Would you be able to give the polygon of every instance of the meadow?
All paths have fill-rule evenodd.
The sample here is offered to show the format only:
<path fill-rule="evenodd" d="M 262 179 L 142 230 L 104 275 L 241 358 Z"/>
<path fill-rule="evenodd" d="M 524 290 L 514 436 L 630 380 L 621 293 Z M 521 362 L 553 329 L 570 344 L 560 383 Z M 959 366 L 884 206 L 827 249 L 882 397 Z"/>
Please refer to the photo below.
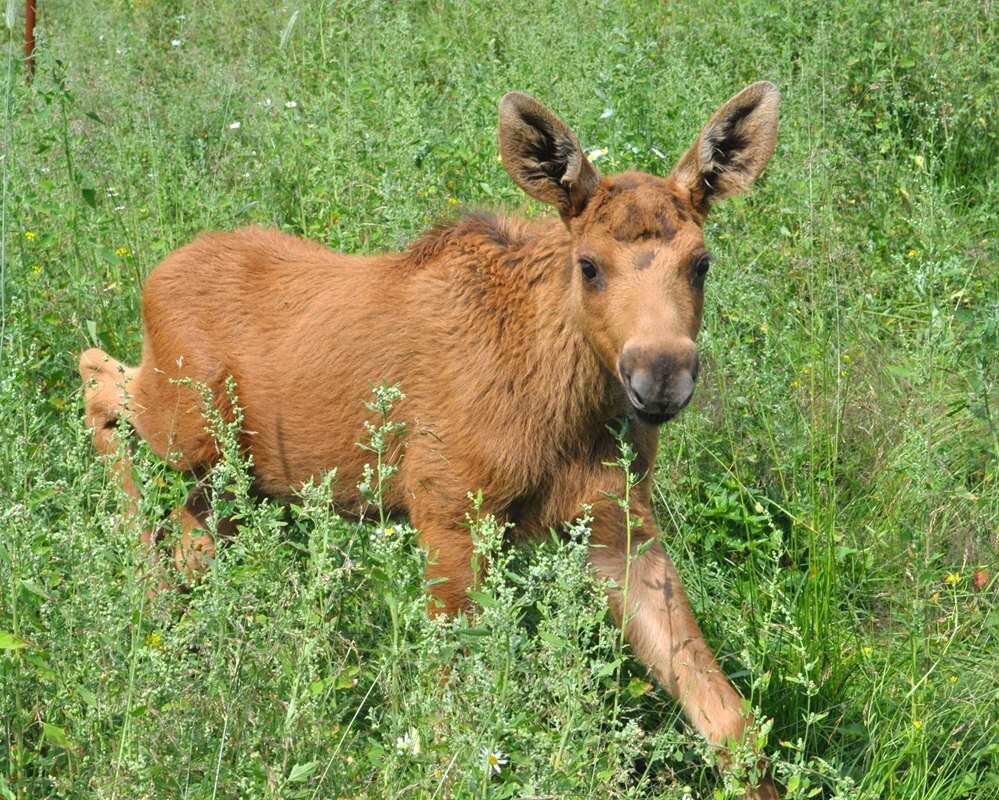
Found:
<path fill-rule="evenodd" d="M 756 715 L 786 798 L 999 799 L 999 474 L 997 202 L 997 22 L 992 2 L 638 2 L 443 2 L 439 0 L 200 3 L 189 0 L 42 0 L 36 78 L 29 86 L 20 61 L 20 3 L 7 3 L 4 57 L 0 319 L 0 798 L 738 798 L 737 780 L 722 778 L 673 703 L 622 644 L 586 562 L 585 521 L 532 545 L 503 546 L 502 531 L 469 500 L 469 523 L 492 567 L 476 597 L 479 613 L 451 622 L 428 619 L 416 533 L 404 519 L 351 521 L 327 503 L 329 475 L 289 506 L 256 499 L 231 426 L 217 429 L 224 457 L 213 478 L 240 527 L 199 583 L 146 600 L 137 527 L 84 430 L 77 358 L 90 345 L 137 364 L 141 347 L 140 285 L 158 261 L 201 231 L 261 223 L 359 254 L 401 248 L 432 223 L 472 207 L 547 214 L 518 190 L 496 159 L 496 101 L 512 88 L 533 93 L 570 123 L 605 174 L 632 168 L 665 175 L 714 108 L 748 82 L 769 78 L 783 92 L 778 150 L 753 192 L 718 206 L 705 229 L 714 256 L 700 341 L 702 374 L 692 406 L 663 429 L 655 495 L 660 524 L 708 640 Z M 178 503 L 189 482 L 140 450 L 137 471 L 147 493 L 142 513 L 154 520 Z"/>

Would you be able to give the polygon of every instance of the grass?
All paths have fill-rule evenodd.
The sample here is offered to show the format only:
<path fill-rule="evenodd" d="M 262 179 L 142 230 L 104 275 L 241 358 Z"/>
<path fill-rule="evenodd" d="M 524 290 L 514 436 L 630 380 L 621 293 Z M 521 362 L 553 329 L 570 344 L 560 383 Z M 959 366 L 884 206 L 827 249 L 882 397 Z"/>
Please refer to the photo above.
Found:
<path fill-rule="evenodd" d="M 995 15 L 987 2 L 817 3 L 576 2 L 557 9 L 527 2 L 202 2 L 43 2 L 36 83 L 24 86 L 16 21 L 5 52 L 0 374 L 0 798 L 733 797 L 670 701 L 622 647 L 585 565 L 585 526 L 536 545 L 500 549 L 496 523 L 468 508 L 480 551 L 495 564 L 476 598 L 482 610 L 473 621 L 429 622 L 424 611 L 421 555 L 404 520 L 365 526 L 339 518 L 317 484 L 292 508 L 234 495 L 242 526 L 200 585 L 147 602 L 136 569 L 139 539 L 83 429 L 76 357 L 91 343 L 135 364 L 140 346 L 141 280 L 163 256 L 203 229 L 270 224 L 354 253 L 397 248 L 459 205 L 542 211 L 525 200 L 496 162 L 495 102 L 513 87 L 536 94 L 567 118 L 586 146 L 608 148 L 597 167 L 665 173 L 716 105 L 753 79 L 774 79 L 783 91 L 780 143 L 764 179 L 752 194 L 719 207 L 706 230 L 714 254 L 702 341 L 703 378 L 692 408 L 664 430 L 656 495 L 661 524 L 706 634 L 734 682 L 771 725 L 767 743 L 788 798 L 999 798 L 999 636 L 996 354 L 999 350 Z M 139 465 L 154 516 L 183 494 L 185 481 L 147 457 Z M 246 469 L 231 446 L 215 480 L 246 487 Z M 485 759 L 497 750 L 509 758 L 496 774 Z"/>

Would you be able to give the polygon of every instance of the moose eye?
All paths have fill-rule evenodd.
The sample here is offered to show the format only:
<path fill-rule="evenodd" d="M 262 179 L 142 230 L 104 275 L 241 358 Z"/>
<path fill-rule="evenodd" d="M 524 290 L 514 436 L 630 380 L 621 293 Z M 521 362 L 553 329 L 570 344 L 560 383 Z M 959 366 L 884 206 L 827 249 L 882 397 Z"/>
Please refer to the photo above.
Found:
<path fill-rule="evenodd" d="M 598 275 L 598 271 L 595 265 L 591 260 L 584 258 L 579 258 L 579 267 L 585 279 L 589 282 L 595 281 Z"/>
<path fill-rule="evenodd" d="M 703 285 L 711 263 L 711 257 L 705 253 L 697 259 L 693 266 L 693 282 L 698 286 Z"/>

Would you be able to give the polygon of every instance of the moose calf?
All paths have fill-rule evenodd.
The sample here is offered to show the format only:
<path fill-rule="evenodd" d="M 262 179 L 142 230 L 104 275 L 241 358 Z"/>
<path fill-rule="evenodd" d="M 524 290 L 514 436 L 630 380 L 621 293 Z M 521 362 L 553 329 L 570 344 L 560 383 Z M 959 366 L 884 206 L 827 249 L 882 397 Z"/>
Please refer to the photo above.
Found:
<path fill-rule="evenodd" d="M 240 443 L 251 455 L 257 490 L 289 498 L 302 483 L 335 467 L 339 470 L 332 502 L 354 508 L 366 455 L 354 444 L 363 439 L 364 402 L 375 384 L 399 384 L 407 395 L 392 413 L 409 424 L 404 451 L 392 454 L 401 468 L 386 503 L 394 512 L 408 514 L 428 554 L 427 577 L 432 580 L 433 610 L 451 614 L 469 607 L 472 541 L 464 523 L 468 490 L 481 489 L 489 511 L 523 531 L 541 533 L 577 516 L 585 503 L 592 507 L 591 563 L 612 585 L 610 604 L 636 654 L 679 702 L 693 726 L 718 748 L 741 738 L 748 723 L 739 696 L 721 671 L 695 622 L 674 566 L 660 545 L 650 498 L 659 427 L 689 403 L 698 374 L 697 338 L 710 260 L 701 228 L 713 202 L 746 189 L 764 169 L 775 146 L 779 94 L 774 85 L 758 81 L 723 104 L 665 179 L 635 171 L 601 178 L 570 129 L 550 110 L 526 94 L 508 93 L 499 105 L 499 147 L 506 171 L 527 194 L 556 208 L 560 217 L 535 221 L 476 213 L 430 230 L 404 252 L 367 257 L 344 255 L 276 231 L 250 228 L 230 233 L 208 233 L 171 254 L 152 271 L 143 290 L 144 341 L 141 365 L 130 369 L 94 348 L 80 357 L 87 420 L 97 450 L 106 455 L 131 497 L 139 498 L 128 455 L 111 433 L 124 418 L 155 452 L 179 469 L 202 474 L 220 456 L 205 426 L 202 387 L 207 386 L 223 419 L 232 419 L 224 383 L 232 376 L 245 414 Z M 627 551 L 624 512 L 610 497 L 622 493 L 622 471 L 605 465 L 617 457 L 617 446 L 607 424 L 626 415 L 642 481 L 633 492 L 631 514 L 644 520 Z M 178 567 L 190 570 L 215 548 L 205 529 L 206 499 L 195 491 L 178 513 L 185 531 L 175 553 Z M 776 798 L 772 782 L 765 778 L 750 797 Z"/>

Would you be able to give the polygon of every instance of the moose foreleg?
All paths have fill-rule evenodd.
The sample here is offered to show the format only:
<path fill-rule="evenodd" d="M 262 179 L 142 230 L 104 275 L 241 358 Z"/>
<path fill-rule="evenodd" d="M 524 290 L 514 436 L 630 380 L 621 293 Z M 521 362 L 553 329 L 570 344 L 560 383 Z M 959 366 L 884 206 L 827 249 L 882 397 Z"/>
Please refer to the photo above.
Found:
<path fill-rule="evenodd" d="M 613 582 L 609 597 L 612 611 L 619 624 L 624 623 L 626 637 L 638 658 L 649 667 L 659 683 L 677 699 L 690 722 L 712 745 L 721 748 L 720 761 L 727 763 L 726 744 L 742 740 L 750 719 L 743 711 L 742 700 L 717 663 L 695 620 L 674 565 L 659 543 L 659 533 L 649 509 L 631 512 L 633 517 L 641 517 L 643 525 L 632 529 L 630 565 L 627 555 L 627 530 L 623 510 L 606 501 L 594 507 L 590 556 L 591 561 L 600 574 Z M 748 796 L 753 800 L 769 800 L 778 796 L 772 784 L 766 777 Z"/>

